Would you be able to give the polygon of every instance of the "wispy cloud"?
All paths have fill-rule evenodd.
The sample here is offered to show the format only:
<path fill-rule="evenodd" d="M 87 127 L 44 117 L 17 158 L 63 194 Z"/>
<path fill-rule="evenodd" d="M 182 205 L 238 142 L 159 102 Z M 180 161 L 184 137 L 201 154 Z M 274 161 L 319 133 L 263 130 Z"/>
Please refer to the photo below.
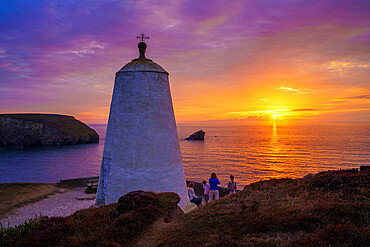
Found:
<path fill-rule="evenodd" d="M 307 111 L 317 111 L 317 109 L 307 108 L 305 109 L 293 109 L 290 111 L 304 111 L 302 112 Z"/>
<path fill-rule="evenodd" d="M 344 97 L 341 99 L 370 99 L 370 95 L 358 95 L 356 96 L 352 96 Z"/>
<path fill-rule="evenodd" d="M 105 45 L 102 43 L 100 43 L 100 44 L 95 41 L 93 41 L 83 47 L 80 48 L 80 50 L 74 50 L 58 51 L 57 54 L 71 54 L 82 55 L 91 54 L 95 54 L 95 51 L 99 49 L 105 49 Z"/>
<path fill-rule="evenodd" d="M 277 109 L 273 110 L 257 111 L 247 111 L 231 112 L 227 113 L 228 115 L 243 116 L 259 116 L 263 115 L 268 114 L 279 112 L 288 112 L 292 110 L 290 109 Z"/>
<path fill-rule="evenodd" d="M 370 66 L 367 64 L 362 64 L 350 62 L 330 62 L 327 66 L 328 70 L 335 72 L 343 73 L 349 70 L 350 69 L 358 68 L 362 69 L 366 69 L 370 68 Z"/>
<path fill-rule="evenodd" d="M 312 93 L 312 90 L 310 89 L 298 89 L 282 86 L 278 89 L 280 90 L 287 91 L 289 91 L 300 94 L 307 94 Z"/>

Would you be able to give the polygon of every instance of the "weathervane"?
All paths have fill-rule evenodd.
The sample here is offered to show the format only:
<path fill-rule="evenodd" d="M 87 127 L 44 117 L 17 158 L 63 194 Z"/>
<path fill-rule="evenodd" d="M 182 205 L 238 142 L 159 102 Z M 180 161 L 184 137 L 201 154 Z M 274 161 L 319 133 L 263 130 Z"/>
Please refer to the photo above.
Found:
<path fill-rule="evenodd" d="M 142 32 L 143 33 L 139 36 L 137 36 L 137 39 L 141 39 L 141 42 L 144 42 L 144 40 L 151 38 L 147 36 L 144 36 L 146 35 Z"/>

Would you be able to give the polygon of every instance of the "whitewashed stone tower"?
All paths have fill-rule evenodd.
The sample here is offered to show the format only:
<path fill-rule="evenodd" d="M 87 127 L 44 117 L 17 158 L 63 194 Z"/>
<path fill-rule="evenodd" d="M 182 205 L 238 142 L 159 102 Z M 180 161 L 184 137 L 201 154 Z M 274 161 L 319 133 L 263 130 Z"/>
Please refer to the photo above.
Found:
<path fill-rule="evenodd" d="M 138 190 L 161 192 L 176 192 L 181 198 L 179 205 L 182 209 L 190 203 L 188 196 L 178 139 L 169 85 L 168 74 L 160 65 L 145 57 L 146 43 L 142 41 L 147 38 L 143 33 L 139 45 L 140 57 L 131 61 L 116 73 L 114 89 L 113 93 L 101 167 L 97 194 L 95 204 L 100 205 L 116 202 L 123 195 L 131 191 Z"/>

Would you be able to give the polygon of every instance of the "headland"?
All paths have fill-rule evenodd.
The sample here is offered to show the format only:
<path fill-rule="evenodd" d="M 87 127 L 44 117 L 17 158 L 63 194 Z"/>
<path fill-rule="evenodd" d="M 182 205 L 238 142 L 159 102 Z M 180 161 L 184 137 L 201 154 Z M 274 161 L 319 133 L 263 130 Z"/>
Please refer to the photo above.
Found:
<path fill-rule="evenodd" d="M 71 116 L 55 114 L 23 114 L 19 113 L 17 114 L 0 114 L 0 146 L 12 146 L 16 147 L 37 146 L 50 146 L 69 145 L 93 143 L 99 143 L 99 137 L 95 130 L 92 129 L 85 124 Z"/>

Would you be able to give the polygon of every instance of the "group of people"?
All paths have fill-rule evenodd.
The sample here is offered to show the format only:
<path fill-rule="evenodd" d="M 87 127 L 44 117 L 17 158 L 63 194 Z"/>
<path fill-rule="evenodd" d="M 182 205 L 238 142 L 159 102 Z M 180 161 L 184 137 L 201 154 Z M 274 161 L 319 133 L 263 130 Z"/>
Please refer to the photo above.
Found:
<path fill-rule="evenodd" d="M 219 179 L 217 177 L 216 173 L 212 173 L 210 178 L 209 179 L 209 183 L 207 183 L 205 179 L 203 182 L 204 195 L 205 201 L 206 203 L 219 198 L 219 193 L 218 186 L 220 183 Z M 194 188 L 195 184 L 191 181 L 188 185 L 188 193 L 190 200 L 190 202 L 194 203 L 198 206 L 202 205 L 202 198 L 195 195 Z M 236 183 L 234 180 L 234 176 L 230 174 L 230 180 L 228 183 L 228 194 L 235 194 L 237 189 Z"/>

